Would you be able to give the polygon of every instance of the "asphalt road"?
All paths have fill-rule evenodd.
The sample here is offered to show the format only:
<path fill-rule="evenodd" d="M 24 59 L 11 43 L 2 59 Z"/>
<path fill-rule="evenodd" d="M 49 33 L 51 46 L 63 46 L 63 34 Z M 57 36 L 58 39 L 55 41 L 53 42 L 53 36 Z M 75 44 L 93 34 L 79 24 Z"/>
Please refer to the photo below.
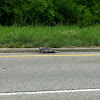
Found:
<path fill-rule="evenodd" d="M 49 54 L 29 53 L 18 53 L 20 54 L 14 53 L 0 53 L 0 100 L 100 100 L 100 91 L 80 91 L 85 89 L 87 89 L 85 90 L 92 89 L 100 89 L 100 52 L 83 52 L 85 53 L 79 52 L 70 52 L 66 53 L 65 52 L 61 53 Z M 64 93 L 66 92 L 58 93 L 43 93 L 33 94 L 36 92 L 43 91 L 62 91 L 64 90 L 80 90 L 77 92 L 70 92 Z M 11 95 L 7 95 L 7 93 L 22 93 L 20 92 L 26 93 L 24 92 L 28 92 L 31 94 L 21 94 Z M 32 95 L 31 92 L 34 92 Z"/>

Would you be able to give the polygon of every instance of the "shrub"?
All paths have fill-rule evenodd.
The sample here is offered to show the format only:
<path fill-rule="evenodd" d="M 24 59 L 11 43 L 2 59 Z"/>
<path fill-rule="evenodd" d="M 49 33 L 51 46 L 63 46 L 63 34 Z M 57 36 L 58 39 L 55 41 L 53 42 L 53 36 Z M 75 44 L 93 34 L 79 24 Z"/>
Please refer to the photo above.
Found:
<path fill-rule="evenodd" d="M 100 0 L 0 0 L 0 24 L 3 25 L 11 25 L 15 24 L 19 26 L 34 25 L 38 24 L 47 25 L 65 24 L 71 25 L 76 24 L 80 26 L 84 26 L 93 25 L 99 23 L 100 23 Z"/>

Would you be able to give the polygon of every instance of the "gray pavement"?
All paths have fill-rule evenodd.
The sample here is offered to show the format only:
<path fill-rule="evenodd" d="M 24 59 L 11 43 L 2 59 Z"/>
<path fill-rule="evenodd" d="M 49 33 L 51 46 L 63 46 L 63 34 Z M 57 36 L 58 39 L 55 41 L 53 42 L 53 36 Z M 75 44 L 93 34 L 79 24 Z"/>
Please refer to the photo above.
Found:
<path fill-rule="evenodd" d="M 8 93 L 17 92 L 27 92 L 34 91 L 32 92 L 39 91 L 48 91 L 63 90 L 67 90 L 86 89 L 100 89 L 100 56 L 64 56 L 66 57 L 60 56 L 55 57 L 53 56 L 50 57 L 46 56 L 47 57 L 41 56 L 42 57 L 35 56 L 37 57 L 0 57 L 0 93 L 10 92 Z M 4 96 L 0 95 L 0 100 L 100 100 L 100 92 L 80 92 L 76 93 L 64 93 L 46 94 L 26 95 L 8 96 Z M 71 55 L 90 54 L 100 54 L 100 52 L 83 52 L 85 53 L 79 52 L 64 52 L 60 53 L 50 54 L 48 55 Z M 47 55 L 47 54 L 31 53 L 0 53 L 0 56 L 17 55 Z"/>

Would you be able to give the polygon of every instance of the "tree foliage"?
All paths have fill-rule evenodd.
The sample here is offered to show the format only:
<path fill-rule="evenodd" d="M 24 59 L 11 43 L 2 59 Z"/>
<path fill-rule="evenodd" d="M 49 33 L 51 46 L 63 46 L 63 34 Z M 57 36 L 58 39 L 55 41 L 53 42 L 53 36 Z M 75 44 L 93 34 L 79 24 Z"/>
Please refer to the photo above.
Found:
<path fill-rule="evenodd" d="M 0 0 L 0 24 L 3 25 L 11 25 L 15 24 L 23 26 L 24 25 L 34 25 L 38 24 L 47 25 L 66 24 L 72 25 L 75 24 L 81 26 L 93 25 L 94 24 L 100 23 L 100 0 Z"/>

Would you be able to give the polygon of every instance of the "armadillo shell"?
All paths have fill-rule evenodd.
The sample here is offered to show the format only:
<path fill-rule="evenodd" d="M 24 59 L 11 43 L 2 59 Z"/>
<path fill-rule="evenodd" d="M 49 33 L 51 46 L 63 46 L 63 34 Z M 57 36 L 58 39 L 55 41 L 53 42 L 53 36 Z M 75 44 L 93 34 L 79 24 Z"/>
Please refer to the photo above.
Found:
<path fill-rule="evenodd" d="M 49 48 L 41 48 L 40 51 L 40 53 L 55 53 L 55 51 L 53 49 Z"/>

